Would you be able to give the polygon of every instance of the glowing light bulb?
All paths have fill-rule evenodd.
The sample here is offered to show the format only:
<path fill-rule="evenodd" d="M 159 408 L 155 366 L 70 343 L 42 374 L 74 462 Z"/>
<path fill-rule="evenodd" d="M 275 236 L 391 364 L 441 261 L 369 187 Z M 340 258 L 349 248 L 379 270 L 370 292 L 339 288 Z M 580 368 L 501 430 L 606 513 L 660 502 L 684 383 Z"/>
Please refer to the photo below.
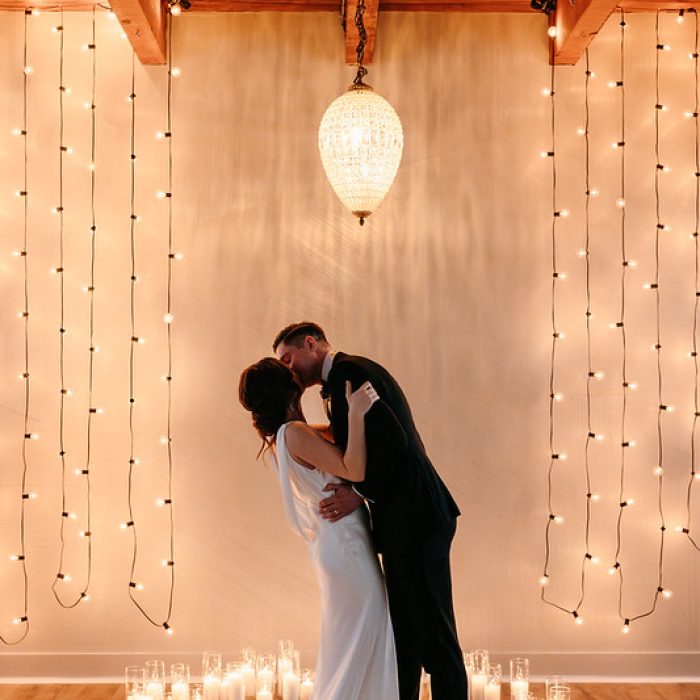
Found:
<path fill-rule="evenodd" d="M 595 493 L 591 495 L 591 500 L 594 502 L 599 502 L 601 498 L 601 495 L 596 493 Z"/>
<path fill-rule="evenodd" d="M 23 70 L 26 75 L 29 75 L 33 73 L 33 67 L 26 65 L 28 66 L 24 66 Z"/>
<path fill-rule="evenodd" d="M 623 626 L 622 631 L 624 634 L 628 634 L 630 630 L 630 627 L 628 623 L 625 623 Z"/>
<path fill-rule="evenodd" d="M 595 373 L 594 371 L 594 377 L 599 380 L 601 380 L 603 379 L 605 375 L 604 372 L 600 371 L 596 371 Z"/>
<path fill-rule="evenodd" d="M 542 88 L 541 93 L 544 96 L 552 96 L 553 94 L 552 90 L 549 88 Z"/>
<path fill-rule="evenodd" d="M 176 16 L 181 14 L 181 8 L 177 5 L 173 5 L 170 9 L 170 11 L 171 15 Z"/>
<path fill-rule="evenodd" d="M 554 518 L 554 522 L 559 525 L 563 524 L 565 521 L 564 517 L 562 516 L 556 515 Z"/>
<path fill-rule="evenodd" d="M 626 203 L 624 198 L 619 198 L 617 199 L 616 200 L 616 206 L 619 208 L 624 208 Z"/>
<path fill-rule="evenodd" d="M 550 26 L 547 31 L 548 36 L 551 38 L 556 38 L 558 35 L 558 30 L 556 26 Z"/>
<path fill-rule="evenodd" d="M 168 324 L 172 323 L 174 319 L 174 316 L 170 313 L 165 313 L 163 317 L 164 322 Z"/>
<path fill-rule="evenodd" d="M 663 467 L 659 466 L 656 466 L 653 471 L 654 475 L 659 476 L 663 475 L 664 472 Z"/>
<path fill-rule="evenodd" d="M 580 136 L 584 136 L 586 133 L 586 129 L 582 127 L 578 127 L 580 128 L 577 128 L 577 134 Z"/>
<path fill-rule="evenodd" d="M 576 624 L 579 625 L 585 624 L 584 623 L 584 619 L 579 616 L 578 615 L 575 619 Z"/>
<path fill-rule="evenodd" d="M 662 596 L 666 599 L 668 599 L 672 597 L 672 591 L 665 589 L 661 592 L 662 594 Z"/>
<path fill-rule="evenodd" d="M 559 393 L 555 393 L 553 398 L 554 398 L 555 401 L 560 402 L 562 401 L 564 397 L 563 394 Z"/>
<path fill-rule="evenodd" d="M 545 574 L 539 580 L 539 585 L 542 586 L 546 586 L 549 582 L 549 575 Z"/>
<path fill-rule="evenodd" d="M 170 72 L 173 77 L 179 77 L 181 74 L 181 69 L 178 67 L 173 67 Z"/>

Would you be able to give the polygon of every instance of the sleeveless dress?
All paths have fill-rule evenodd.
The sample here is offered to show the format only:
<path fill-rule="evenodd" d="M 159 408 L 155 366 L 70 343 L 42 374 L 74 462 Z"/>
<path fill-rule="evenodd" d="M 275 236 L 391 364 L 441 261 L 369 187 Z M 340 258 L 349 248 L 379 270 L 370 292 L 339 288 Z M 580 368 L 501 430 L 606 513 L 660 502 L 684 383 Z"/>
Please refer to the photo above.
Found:
<path fill-rule="evenodd" d="M 395 648 L 384 580 L 377 556 L 371 544 L 365 511 L 361 508 L 335 523 L 324 520 L 319 513 L 318 503 L 329 494 L 322 489 L 330 481 L 338 481 L 337 477 L 301 465 L 292 459 L 285 442 L 286 423 L 279 429 L 276 439 L 276 459 L 285 512 L 292 529 L 305 540 L 321 591 L 321 632 L 314 687 L 314 700 L 399 700 L 399 694 Z"/>

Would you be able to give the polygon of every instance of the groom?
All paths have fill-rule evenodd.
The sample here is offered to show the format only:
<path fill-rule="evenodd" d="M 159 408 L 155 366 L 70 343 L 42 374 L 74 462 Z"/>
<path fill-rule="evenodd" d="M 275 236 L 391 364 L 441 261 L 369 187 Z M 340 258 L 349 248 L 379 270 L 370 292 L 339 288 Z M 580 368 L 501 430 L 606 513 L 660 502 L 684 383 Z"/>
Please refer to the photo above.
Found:
<path fill-rule="evenodd" d="M 431 673 L 432 700 L 466 700 L 467 681 L 453 613 L 449 553 L 459 509 L 428 458 L 414 423 L 407 400 L 398 384 L 384 368 L 369 359 L 332 352 L 323 330 L 316 323 L 302 322 L 285 327 L 274 340 L 273 349 L 279 359 L 291 369 L 304 388 L 322 383 L 322 396 L 330 401 L 330 420 L 334 441 L 342 448 L 346 448 L 348 432 L 345 381 L 350 380 L 354 390 L 369 379 L 381 398 L 365 417 L 367 452 L 366 480 L 354 486 L 330 483 L 325 489 L 335 493 L 320 503 L 321 514 L 328 520 L 336 521 L 354 511 L 366 500 L 369 508 L 375 545 L 382 556 L 396 645 L 401 700 L 418 700 L 421 666 Z"/>

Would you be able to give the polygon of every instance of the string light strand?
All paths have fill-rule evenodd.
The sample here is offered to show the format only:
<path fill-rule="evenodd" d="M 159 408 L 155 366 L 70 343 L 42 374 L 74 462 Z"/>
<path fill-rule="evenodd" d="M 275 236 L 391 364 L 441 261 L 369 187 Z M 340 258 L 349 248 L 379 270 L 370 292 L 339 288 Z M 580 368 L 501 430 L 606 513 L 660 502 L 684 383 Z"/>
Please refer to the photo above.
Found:
<path fill-rule="evenodd" d="M 28 143 L 28 79 L 31 72 L 28 62 L 28 20 L 33 11 L 26 9 L 24 13 L 23 24 L 22 73 L 22 126 L 18 134 L 23 140 L 23 186 L 19 194 L 23 200 L 23 237 L 22 250 L 17 252 L 23 263 L 23 297 L 24 303 L 21 315 L 23 322 L 23 342 L 24 370 L 21 376 L 24 386 L 24 403 L 23 432 L 21 446 L 21 457 L 22 469 L 20 498 L 19 545 L 19 553 L 10 557 L 22 567 L 23 595 L 22 614 L 12 619 L 14 623 L 23 626 L 22 632 L 17 639 L 11 640 L 0 634 L 0 642 L 7 646 L 13 646 L 22 642 L 28 636 L 30 628 L 28 605 L 29 585 L 27 567 L 26 534 L 26 511 L 27 505 L 34 495 L 27 492 L 28 473 L 27 443 L 38 436 L 31 433 L 29 425 L 30 405 L 30 374 L 29 291 L 29 225 Z"/>

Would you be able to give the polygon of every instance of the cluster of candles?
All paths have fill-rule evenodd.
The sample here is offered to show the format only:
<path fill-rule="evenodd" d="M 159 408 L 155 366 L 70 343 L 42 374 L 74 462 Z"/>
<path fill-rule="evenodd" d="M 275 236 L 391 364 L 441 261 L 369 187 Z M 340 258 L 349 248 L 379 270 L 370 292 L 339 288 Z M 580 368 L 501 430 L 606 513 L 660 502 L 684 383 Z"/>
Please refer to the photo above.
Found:
<path fill-rule="evenodd" d="M 191 682 L 189 666 L 183 663 L 173 664 L 170 670 L 170 682 L 166 683 L 165 664 L 160 660 L 147 661 L 144 666 L 126 666 L 126 700 L 313 700 L 313 671 L 300 669 L 300 654 L 289 640 L 279 642 L 279 654 L 257 654 L 253 649 L 244 649 L 240 659 L 229 662 L 223 667 L 221 654 L 205 652 L 203 656 L 202 683 Z"/>
<path fill-rule="evenodd" d="M 489 652 L 484 650 L 478 650 L 471 652 L 464 653 L 464 661 L 467 672 L 469 689 L 469 700 L 502 700 L 502 664 L 491 664 L 489 657 Z M 530 691 L 529 659 L 524 658 L 512 658 L 510 662 L 510 700 L 541 700 Z M 566 679 L 560 676 L 550 676 L 545 679 L 546 700 L 571 700 L 571 689 L 566 684 Z"/>

